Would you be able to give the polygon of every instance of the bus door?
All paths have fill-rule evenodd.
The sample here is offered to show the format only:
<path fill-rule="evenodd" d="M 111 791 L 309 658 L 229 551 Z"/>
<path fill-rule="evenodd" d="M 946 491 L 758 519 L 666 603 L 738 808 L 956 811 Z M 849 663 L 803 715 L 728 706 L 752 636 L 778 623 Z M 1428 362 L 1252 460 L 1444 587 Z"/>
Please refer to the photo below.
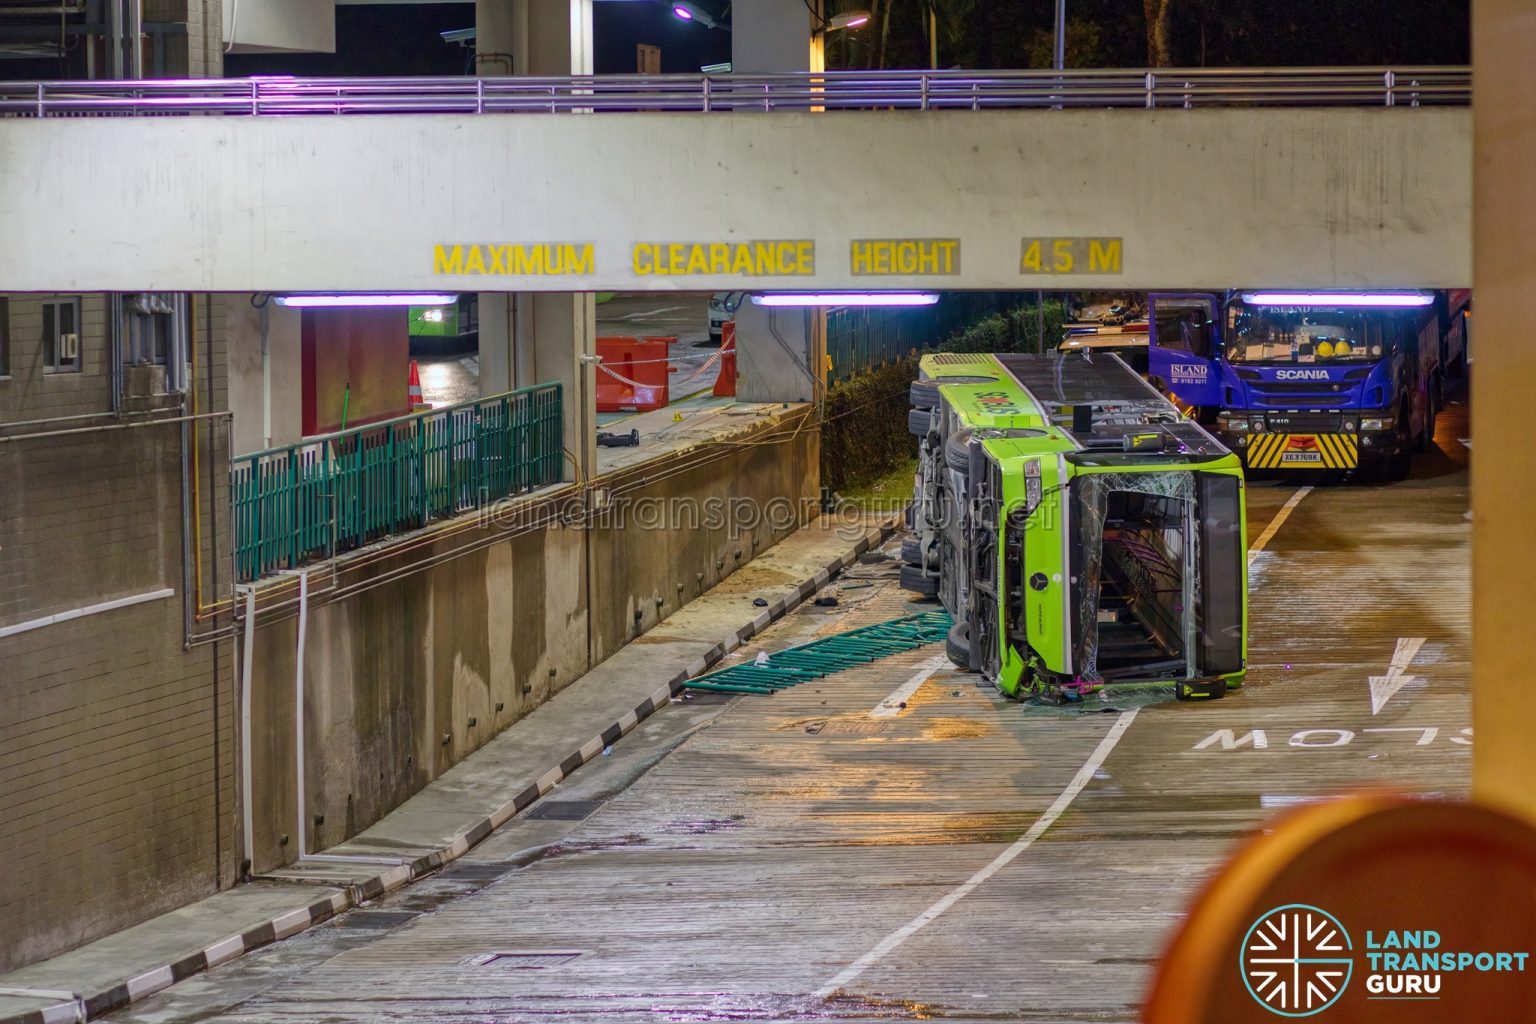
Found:
<path fill-rule="evenodd" d="M 1155 294 L 1150 297 L 1149 376 L 1157 387 L 1175 397 L 1181 407 L 1211 408 L 1222 405 L 1219 360 L 1221 346 L 1217 316 L 1219 305 L 1217 296 L 1209 294 Z"/>

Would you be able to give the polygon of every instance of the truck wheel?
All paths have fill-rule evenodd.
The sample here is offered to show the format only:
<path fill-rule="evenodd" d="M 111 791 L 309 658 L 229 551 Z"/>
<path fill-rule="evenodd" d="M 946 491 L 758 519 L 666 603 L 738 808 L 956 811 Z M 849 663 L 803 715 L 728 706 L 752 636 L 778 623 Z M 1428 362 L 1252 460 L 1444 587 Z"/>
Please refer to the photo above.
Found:
<path fill-rule="evenodd" d="M 1395 447 L 1384 468 L 1384 474 L 1388 481 L 1396 482 L 1405 480 L 1410 472 L 1415 440 L 1411 433 L 1410 414 L 1409 406 L 1405 400 L 1399 411 L 1396 423 Z"/>
<path fill-rule="evenodd" d="M 953 624 L 946 637 L 946 654 L 951 662 L 957 667 L 965 671 L 974 671 L 971 660 L 969 637 L 969 623 L 962 621 Z"/>
<path fill-rule="evenodd" d="M 902 542 L 901 551 L 901 558 L 905 564 L 921 568 L 924 563 L 920 542 L 915 539 L 907 539 Z"/>
<path fill-rule="evenodd" d="M 939 401 L 939 394 L 936 383 L 926 380 L 914 380 L 910 386 L 909 391 L 909 400 L 914 409 L 931 410 L 937 406 Z"/>
<path fill-rule="evenodd" d="M 914 409 L 909 412 L 909 432 L 918 437 L 926 436 L 932 423 L 933 413 L 928 409 Z"/>
<path fill-rule="evenodd" d="M 1432 380 L 1428 389 L 1426 409 L 1423 430 L 1416 443 L 1416 450 L 1420 453 L 1427 453 L 1433 445 L 1437 412 L 1441 405 L 1441 388 L 1438 376 Z"/>
<path fill-rule="evenodd" d="M 900 571 L 900 584 L 901 589 L 919 594 L 925 597 L 935 597 L 938 592 L 938 578 L 925 573 L 919 566 L 903 565 Z"/>

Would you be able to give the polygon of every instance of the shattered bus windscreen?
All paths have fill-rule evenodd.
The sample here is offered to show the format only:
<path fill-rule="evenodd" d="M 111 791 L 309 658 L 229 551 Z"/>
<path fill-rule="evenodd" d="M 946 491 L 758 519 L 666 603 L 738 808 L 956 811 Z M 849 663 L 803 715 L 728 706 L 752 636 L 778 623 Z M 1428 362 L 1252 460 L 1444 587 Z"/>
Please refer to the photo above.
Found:
<path fill-rule="evenodd" d="M 1071 483 L 1075 538 L 1073 558 L 1073 661 L 1080 679 L 1097 682 L 1186 679 L 1237 671 L 1242 667 L 1241 614 L 1233 598 L 1242 589 L 1242 565 L 1239 482 L 1236 478 L 1190 471 L 1085 474 Z"/>

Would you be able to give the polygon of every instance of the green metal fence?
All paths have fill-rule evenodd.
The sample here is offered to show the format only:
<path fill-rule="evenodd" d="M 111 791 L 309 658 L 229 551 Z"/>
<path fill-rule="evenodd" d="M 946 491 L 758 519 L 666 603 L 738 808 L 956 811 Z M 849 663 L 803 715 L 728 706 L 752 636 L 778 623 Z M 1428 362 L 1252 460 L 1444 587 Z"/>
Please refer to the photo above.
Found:
<path fill-rule="evenodd" d="M 236 571 L 241 582 L 326 557 L 559 480 L 563 458 L 561 385 L 552 383 L 305 440 L 301 443 L 233 459 L 231 470 L 231 500 L 234 523 Z"/>

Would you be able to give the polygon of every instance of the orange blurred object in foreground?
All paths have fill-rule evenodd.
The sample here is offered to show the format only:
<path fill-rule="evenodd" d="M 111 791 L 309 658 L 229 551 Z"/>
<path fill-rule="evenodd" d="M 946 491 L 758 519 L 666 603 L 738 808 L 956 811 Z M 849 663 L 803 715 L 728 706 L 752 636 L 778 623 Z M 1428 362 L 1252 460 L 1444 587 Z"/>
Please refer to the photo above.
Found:
<path fill-rule="evenodd" d="M 1522 820 L 1478 804 L 1368 794 L 1306 807 L 1278 819 L 1271 830 L 1245 843 L 1200 894 L 1160 965 L 1142 1019 L 1149 1024 L 1237 1024 L 1309 1017 L 1323 1024 L 1536 1021 L 1536 830 Z"/>

